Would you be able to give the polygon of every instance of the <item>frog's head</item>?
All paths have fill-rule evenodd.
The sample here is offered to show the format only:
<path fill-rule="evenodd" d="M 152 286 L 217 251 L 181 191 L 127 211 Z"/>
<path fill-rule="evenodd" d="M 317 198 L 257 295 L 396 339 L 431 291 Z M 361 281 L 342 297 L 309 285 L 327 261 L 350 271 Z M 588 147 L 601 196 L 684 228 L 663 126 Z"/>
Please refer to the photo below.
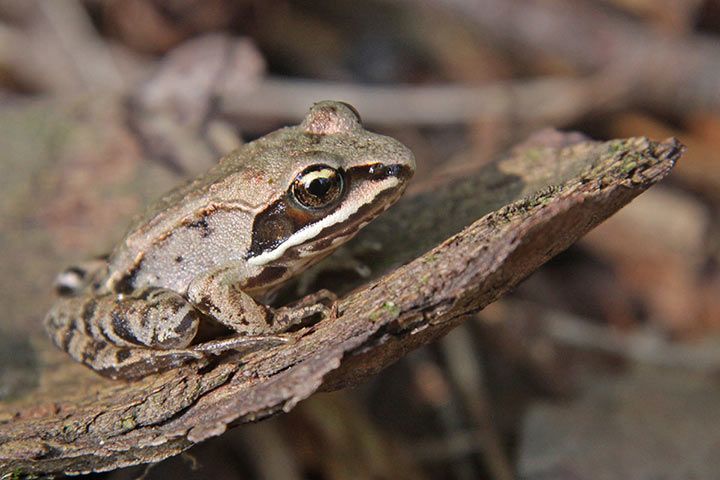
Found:
<path fill-rule="evenodd" d="M 267 168 L 274 170 L 273 177 L 277 182 L 277 196 L 256 214 L 253 225 L 251 245 L 247 255 L 248 263 L 258 266 L 275 263 L 288 264 L 295 260 L 306 264 L 323 257 L 338 246 L 353 237 L 359 230 L 396 201 L 404 190 L 415 169 L 414 157 L 409 149 L 394 139 L 367 131 L 362 127 L 360 117 L 353 107 L 342 102 L 325 101 L 314 104 L 300 126 L 281 130 L 270 141 L 272 154 L 267 157 L 282 160 L 268 163 Z"/>

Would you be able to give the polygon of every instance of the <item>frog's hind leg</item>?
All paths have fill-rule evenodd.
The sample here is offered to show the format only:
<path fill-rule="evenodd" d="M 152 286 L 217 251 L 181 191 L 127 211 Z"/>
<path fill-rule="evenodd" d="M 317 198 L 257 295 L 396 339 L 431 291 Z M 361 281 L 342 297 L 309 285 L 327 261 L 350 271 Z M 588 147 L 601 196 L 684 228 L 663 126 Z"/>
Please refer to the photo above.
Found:
<path fill-rule="evenodd" d="M 62 298 L 58 301 L 46 317 L 45 326 L 55 344 L 76 360 L 109 377 L 130 379 L 173 368 L 193 360 L 202 359 L 204 354 L 186 348 L 195 336 L 199 320 L 198 313 L 177 293 L 162 289 L 145 289 L 132 296 L 107 295 L 96 297 L 88 295 Z"/>

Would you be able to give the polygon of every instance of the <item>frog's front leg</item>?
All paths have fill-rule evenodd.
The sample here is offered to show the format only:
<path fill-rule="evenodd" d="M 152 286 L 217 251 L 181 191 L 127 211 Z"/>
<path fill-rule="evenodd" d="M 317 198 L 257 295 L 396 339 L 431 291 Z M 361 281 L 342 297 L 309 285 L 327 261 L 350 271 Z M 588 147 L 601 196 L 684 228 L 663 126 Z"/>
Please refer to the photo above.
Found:
<path fill-rule="evenodd" d="M 238 341 L 254 339 L 255 343 L 262 343 L 264 338 L 269 343 L 277 343 L 283 339 L 281 335 L 314 315 L 321 314 L 323 318 L 334 315 L 335 296 L 326 290 L 321 291 L 306 297 L 290 307 L 283 307 L 275 310 L 259 303 L 239 288 L 239 276 L 233 268 L 226 268 L 209 273 L 198 278 L 191 283 L 188 290 L 188 299 L 197 309 L 238 333 Z"/>
<path fill-rule="evenodd" d="M 203 358 L 203 354 L 187 348 L 197 333 L 200 315 L 183 297 L 173 291 L 159 288 L 146 288 L 129 295 L 108 294 L 104 295 L 83 294 L 59 299 L 45 318 L 45 326 L 55 344 L 76 359 L 104 375 L 114 378 L 138 378 L 148 374 L 176 367 L 191 360 Z"/>

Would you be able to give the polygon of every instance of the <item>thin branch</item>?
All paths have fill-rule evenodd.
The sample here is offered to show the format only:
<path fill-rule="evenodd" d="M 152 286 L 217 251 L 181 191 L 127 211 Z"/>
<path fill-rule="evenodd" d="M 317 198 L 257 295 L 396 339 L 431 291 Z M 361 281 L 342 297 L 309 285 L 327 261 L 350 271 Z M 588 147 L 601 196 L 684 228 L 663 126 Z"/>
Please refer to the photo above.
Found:
<path fill-rule="evenodd" d="M 112 54 L 106 43 L 99 37 L 92 24 L 87 12 L 78 0 L 35 0 L 37 8 L 41 11 L 67 56 L 67 60 L 71 62 L 79 77 L 86 88 L 121 91 L 126 86 L 119 69 L 114 63 Z"/>
<path fill-rule="evenodd" d="M 714 373 L 720 372 L 720 352 L 715 344 L 706 344 L 686 345 L 669 341 L 662 332 L 649 329 L 627 332 L 617 332 L 606 326 L 598 325 L 587 319 L 577 318 L 565 312 L 544 312 L 541 321 L 545 333 L 558 344 L 588 351 L 594 351 L 617 356 L 632 362 L 636 363 L 676 369 L 680 368 L 695 371 Z"/>
<path fill-rule="evenodd" d="M 626 99 L 633 104 L 644 103 L 653 106 L 662 106 L 684 112 L 694 108 L 719 110 L 720 103 L 720 44 L 716 38 L 702 35 L 676 36 L 643 27 L 640 23 L 608 13 L 602 9 L 592 8 L 585 2 L 562 0 L 547 2 L 527 0 L 421 0 L 426 4 L 451 10 L 471 22 L 500 45 L 530 59 L 538 55 L 548 58 L 560 59 L 587 73 L 614 70 L 618 82 L 630 86 L 633 96 Z"/>
<path fill-rule="evenodd" d="M 505 120 L 536 128 L 542 125 L 567 125 L 590 112 L 603 111 L 614 107 L 624 94 L 621 88 L 595 88 L 600 84 L 608 84 L 603 77 L 588 79 L 551 78 L 503 83 L 483 86 L 443 85 L 432 86 L 398 85 L 383 86 L 277 78 L 269 78 L 241 92 L 226 90 L 218 94 L 222 112 L 233 116 L 268 118 L 276 120 L 294 120 L 304 117 L 308 104 L 330 98 L 345 101 L 357 107 L 367 123 L 396 125 L 400 124 L 429 125 L 457 124 L 481 120 Z"/>
<path fill-rule="evenodd" d="M 474 424 L 477 428 L 472 443 L 478 445 L 493 479 L 498 480 L 511 480 L 515 479 L 511 462 L 504 450 L 501 438 L 493 420 L 488 393 L 484 383 L 484 372 L 467 327 L 461 326 L 448 334 L 441 342 L 442 350 L 448 366 L 448 371 L 454 384 L 459 390 L 464 403 Z"/>

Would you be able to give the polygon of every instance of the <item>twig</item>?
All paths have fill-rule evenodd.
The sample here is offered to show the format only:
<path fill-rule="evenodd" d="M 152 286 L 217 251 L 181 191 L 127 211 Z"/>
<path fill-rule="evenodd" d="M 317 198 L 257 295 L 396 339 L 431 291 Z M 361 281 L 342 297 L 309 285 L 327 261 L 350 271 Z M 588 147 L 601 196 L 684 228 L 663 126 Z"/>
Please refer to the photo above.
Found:
<path fill-rule="evenodd" d="M 92 25 L 87 13 L 78 0 L 35 0 L 37 7 L 44 15 L 59 41 L 64 52 L 81 79 L 84 86 L 89 89 L 113 90 L 120 91 L 124 89 L 125 83 L 119 69 L 113 62 L 113 56 L 107 46 L 100 38 Z"/>
<path fill-rule="evenodd" d="M 469 455 L 484 453 L 484 447 L 481 439 L 485 433 L 481 431 L 466 430 L 451 433 L 441 438 L 437 438 L 419 439 L 409 447 L 410 452 L 417 461 L 424 464 L 450 462 L 455 461 L 455 459 Z"/>
<path fill-rule="evenodd" d="M 448 364 L 448 371 L 453 379 L 453 383 L 459 390 L 468 411 L 474 423 L 478 428 L 474 439 L 481 451 L 494 480 L 513 480 L 514 476 L 512 468 L 493 421 L 487 394 L 483 380 L 483 371 L 469 333 L 466 327 L 461 326 L 445 337 L 441 343 L 444 355 Z"/>
<path fill-rule="evenodd" d="M 541 318 L 545 333 L 555 342 L 570 347 L 596 351 L 614 355 L 633 362 L 661 367 L 677 368 L 705 372 L 720 372 L 720 347 L 717 343 L 683 344 L 669 341 L 661 332 L 649 329 L 627 332 L 617 332 L 606 326 L 597 325 L 588 320 L 575 317 L 564 312 L 546 311 Z"/>
<path fill-rule="evenodd" d="M 466 415 L 459 397 L 452 387 L 441 367 L 428 349 L 420 349 L 408 358 L 408 363 L 419 384 L 417 388 L 425 390 L 426 396 L 433 410 L 434 415 L 439 425 L 440 432 L 437 436 L 436 443 L 441 446 L 441 450 L 450 453 L 456 447 L 457 433 L 463 429 Z M 477 479 L 481 474 L 480 465 L 467 455 L 461 455 L 453 458 L 448 465 L 449 477 L 461 480 Z M 435 384 L 427 388 L 428 374 L 433 377 L 430 383 Z M 435 389 L 439 389 L 445 395 L 437 396 Z M 428 461 L 416 455 L 417 461 L 422 462 Z M 438 388 L 437 382 L 441 382 L 442 386 Z"/>
<path fill-rule="evenodd" d="M 523 124 L 528 129 L 550 124 L 557 126 L 567 125 L 588 113 L 611 109 L 624 94 L 623 89 L 595 88 L 599 85 L 607 83 L 603 76 L 589 79 L 549 78 L 481 86 L 444 85 L 432 86 L 397 85 L 379 86 L 291 79 L 269 78 L 243 92 L 225 91 L 220 93 L 219 102 L 221 110 L 228 115 L 267 118 L 275 120 L 296 120 L 303 117 L 310 103 L 329 98 L 345 101 L 357 107 L 366 122 L 376 124 L 444 125 L 483 120 L 500 120 Z"/>
<path fill-rule="evenodd" d="M 0 68 L 6 70 L 32 87 L 47 91 L 62 92 L 74 92 L 78 90 L 78 81 L 71 69 L 59 59 L 54 45 L 50 42 L 42 41 L 48 37 L 46 32 L 38 34 L 38 38 L 19 28 L 0 22 Z"/>
<path fill-rule="evenodd" d="M 529 58 L 539 54 L 549 58 L 559 58 L 586 72 L 614 71 L 619 82 L 631 87 L 633 95 L 627 99 L 635 104 L 644 102 L 655 107 L 661 106 L 684 112 L 693 108 L 720 110 L 720 43 L 716 38 L 698 35 L 679 37 L 644 28 L 630 20 L 609 14 L 600 9 L 589 8 L 586 3 L 566 0 L 543 2 L 528 0 L 421 0 L 430 5 L 446 8 L 473 22 L 483 32 L 501 45 Z"/>
<path fill-rule="evenodd" d="M 133 79 L 146 69 L 146 65 L 128 51 L 117 48 L 125 54 L 122 72 L 115 60 L 118 56 L 96 32 L 84 8 L 75 0 L 36 0 L 28 3 L 24 9 L 25 24 L 22 28 L 0 23 L 0 67 L 11 73 L 29 87 L 48 92 L 66 95 L 82 93 L 88 90 L 99 90 L 109 94 L 127 87 L 123 72 L 130 72 Z"/>

